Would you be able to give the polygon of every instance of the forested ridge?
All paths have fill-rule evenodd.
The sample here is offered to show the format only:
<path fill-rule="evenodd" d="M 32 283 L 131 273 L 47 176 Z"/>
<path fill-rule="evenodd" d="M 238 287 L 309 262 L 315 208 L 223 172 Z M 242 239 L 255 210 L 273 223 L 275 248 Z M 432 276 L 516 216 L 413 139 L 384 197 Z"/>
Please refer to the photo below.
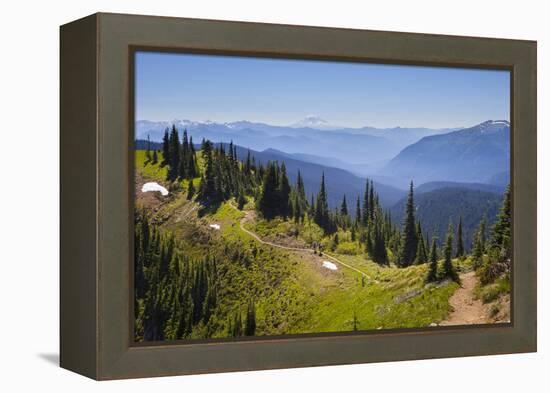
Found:
<path fill-rule="evenodd" d="M 199 219 L 230 218 L 233 226 L 240 225 L 239 211 L 255 211 L 258 218 L 256 229 L 268 228 L 268 233 L 302 242 L 319 256 L 328 253 L 373 261 L 381 272 L 391 269 L 404 270 L 417 265 L 424 285 L 447 281 L 460 282 L 458 267 L 468 262 L 478 273 L 482 285 L 489 286 L 499 280 L 509 280 L 510 263 L 510 188 L 506 189 L 501 210 L 489 229 L 486 216 L 480 220 L 471 238 L 471 247 L 466 246 L 462 216 L 455 222 L 450 222 L 443 237 L 428 232 L 416 213 L 414 185 L 411 180 L 402 222 L 395 222 L 390 211 L 382 207 L 373 180 L 366 179 L 362 197 L 349 201 L 345 195 L 337 208 L 329 208 L 324 173 L 317 192 L 307 196 L 300 171 L 296 175 L 296 180 L 292 185 L 284 162 L 257 163 L 250 151 L 245 159 L 237 159 L 237 148 L 233 143 L 216 145 L 203 139 L 198 152 L 185 130 L 180 141 L 177 129 L 166 130 L 161 147 L 146 144 L 142 166 L 164 174 L 164 179 L 174 198 L 196 205 Z M 305 316 L 291 315 L 294 309 L 304 308 L 308 301 L 305 297 L 302 304 L 284 304 L 279 313 L 269 315 L 265 300 L 280 296 L 279 292 L 300 269 L 298 264 L 289 262 L 290 257 L 238 237 L 207 235 L 208 242 L 197 252 L 189 252 L 189 239 L 182 239 L 164 224 L 167 219 L 142 206 L 135 212 L 135 340 L 140 341 L 174 340 L 188 338 L 229 337 L 290 332 L 304 325 Z M 292 227 L 291 235 L 271 228 Z M 285 297 L 298 290 L 293 283 Z M 356 284 L 364 288 L 366 284 L 363 279 Z M 235 211 L 227 210 L 227 206 L 235 206 Z M 169 213 L 171 208 L 167 204 L 164 208 Z M 353 326 L 357 325 L 355 310 Z M 230 292 L 239 287 L 240 293 Z"/>

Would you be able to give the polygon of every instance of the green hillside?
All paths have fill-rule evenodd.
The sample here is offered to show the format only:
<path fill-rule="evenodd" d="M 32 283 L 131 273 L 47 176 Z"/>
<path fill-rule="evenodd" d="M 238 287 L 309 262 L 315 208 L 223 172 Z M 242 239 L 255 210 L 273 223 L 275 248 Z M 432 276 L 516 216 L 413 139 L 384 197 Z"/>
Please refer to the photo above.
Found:
<path fill-rule="evenodd" d="M 357 201 L 361 214 L 352 220 L 345 201 L 338 211 L 329 211 L 322 186 L 313 204 L 302 195 L 300 181 L 288 187 L 284 165 L 271 163 L 264 167 L 237 160 L 232 147 L 227 151 L 216 149 L 207 141 L 200 151 L 185 150 L 185 139 L 171 154 L 168 141 L 165 146 L 168 155 L 178 152 L 179 171 L 175 171 L 163 152 L 157 151 L 155 161 L 151 151 L 137 150 L 135 156 L 136 207 L 135 232 L 136 261 L 135 268 L 135 341 L 148 341 L 329 332 L 429 326 L 443 321 L 452 311 L 448 300 L 459 286 L 447 273 L 443 252 L 439 252 L 436 280 L 428 281 L 429 260 L 405 259 L 408 243 L 406 229 L 402 231 L 381 208 L 372 183 L 367 188 L 364 201 Z M 472 269 L 473 258 L 448 258 L 457 273 Z M 153 181 L 170 191 L 165 197 L 158 192 L 141 192 L 141 186 Z M 426 242 L 413 222 L 414 256 L 419 243 Z"/>

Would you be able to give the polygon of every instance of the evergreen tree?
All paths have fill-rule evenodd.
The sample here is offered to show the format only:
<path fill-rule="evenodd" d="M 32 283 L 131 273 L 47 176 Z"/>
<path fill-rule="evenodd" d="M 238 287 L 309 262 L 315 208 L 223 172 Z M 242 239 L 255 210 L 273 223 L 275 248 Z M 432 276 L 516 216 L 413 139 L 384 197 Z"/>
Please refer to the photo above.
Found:
<path fill-rule="evenodd" d="M 146 164 L 153 160 L 152 159 L 150 145 L 150 138 L 148 133 L 147 138 L 146 156 L 146 159 L 145 164 Z"/>
<path fill-rule="evenodd" d="M 399 255 L 398 265 L 401 267 L 406 267 L 411 265 L 416 260 L 417 242 L 418 241 L 416 232 L 414 210 L 413 182 L 411 181 L 406 207 L 406 212 L 403 226 L 403 230 Z"/>
<path fill-rule="evenodd" d="M 370 181 L 369 200 L 368 204 L 369 206 L 369 216 L 370 220 L 374 220 L 375 210 L 375 206 L 377 205 L 375 197 L 373 180 Z"/>
<path fill-rule="evenodd" d="M 485 214 L 484 214 L 478 228 L 479 237 L 481 245 L 482 252 L 485 252 L 486 244 L 486 233 L 487 229 L 486 228 L 487 224 L 487 220 Z"/>
<path fill-rule="evenodd" d="M 453 236 L 453 227 L 451 222 L 449 225 L 445 243 L 443 252 L 444 256 L 443 270 L 442 274 L 442 278 L 448 278 L 456 282 L 460 282 L 459 277 L 452 263 Z"/>
<path fill-rule="evenodd" d="M 169 156 L 170 158 L 168 174 L 168 180 L 173 181 L 178 177 L 180 158 L 180 147 L 179 136 L 175 126 L 173 124 L 169 139 Z"/>
<path fill-rule="evenodd" d="M 346 199 L 346 195 L 344 194 L 340 210 L 340 214 L 343 216 L 347 216 L 348 215 L 348 211 Z"/>
<path fill-rule="evenodd" d="M 163 138 L 163 160 L 161 164 L 161 166 L 170 165 L 170 150 L 169 133 L 169 129 L 167 128 L 166 127 L 165 132 Z"/>
<path fill-rule="evenodd" d="M 259 199 L 257 203 L 258 210 L 260 211 L 265 218 L 270 219 L 274 218 L 279 213 L 279 189 L 277 175 L 274 163 L 268 163 L 262 183 L 262 187 Z"/>
<path fill-rule="evenodd" d="M 251 299 L 248 304 L 247 312 L 246 316 L 245 329 L 244 334 L 247 336 L 253 336 L 255 335 L 256 327 L 256 318 L 255 307 L 254 303 Z"/>
<path fill-rule="evenodd" d="M 239 337 L 243 335 L 243 331 L 241 315 L 240 311 L 239 311 L 234 315 L 234 320 L 232 326 L 233 330 L 232 335 L 234 337 Z"/>
<path fill-rule="evenodd" d="M 463 242 L 462 225 L 462 218 L 460 215 L 459 220 L 459 222 L 457 230 L 456 251 L 455 256 L 457 258 L 462 258 L 464 255 L 464 246 Z"/>
<path fill-rule="evenodd" d="M 204 162 L 204 174 L 201 180 L 199 191 L 199 198 L 205 205 L 209 205 L 218 202 L 219 198 L 218 191 L 216 187 L 215 175 L 214 171 L 213 158 L 212 144 L 209 140 L 204 140 L 202 146 L 202 154 Z"/>
<path fill-rule="evenodd" d="M 195 188 L 192 180 L 189 180 L 189 182 L 187 194 L 187 199 L 190 200 L 192 199 L 195 193 Z"/>
<path fill-rule="evenodd" d="M 157 164 L 158 162 L 158 154 L 156 148 L 153 152 L 152 164 Z"/>
<path fill-rule="evenodd" d="M 511 255 L 511 190 L 510 185 L 508 185 L 505 192 L 501 208 L 497 217 L 497 220 L 492 229 L 492 233 L 490 245 L 490 248 L 498 250 L 503 260 L 504 259 L 510 259 Z"/>
<path fill-rule="evenodd" d="M 429 258 L 429 268 L 428 273 L 426 277 L 426 282 L 433 282 L 437 281 L 438 274 L 437 269 L 438 271 L 438 260 L 436 240 L 435 236 L 432 240 L 431 250 Z"/>
<path fill-rule="evenodd" d="M 472 253 L 473 265 L 474 269 L 477 269 L 482 266 L 483 258 L 484 251 L 483 246 L 483 239 L 482 241 L 483 235 L 481 230 L 481 224 L 477 231 L 476 231 L 474 239 L 474 244 Z"/>
<path fill-rule="evenodd" d="M 325 184 L 325 177 L 323 172 L 321 180 L 320 189 L 317 195 L 317 200 L 315 206 L 315 222 L 326 232 L 330 232 L 329 211 L 327 199 L 327 194 Z"/>
<path fill-rule="evenodd" d="M 356 226 L 359 225 L 362 221 L 361 211 L 360 198 L 361 197 L 357 196 L 356 206 L 355 219 Z"/>
<path fill-rule="evenodd" d="M 367 178 L 365 191 L 363 201 L 362 222 L 365 227 L 368 225 L 369 215 L 370 217 L 369 208 L 369 181 Z"/>
<path fill-rule="evenodd" d="M 281 216 L 285 218 L 291 215 L 290 208 L 290 195 L 291 189 L 287 175 L 285 163 L 283 162 L 280 169 L 278 190 L 279 196 L 279 212 Z"/>
<path fill-rule="evenodd" d="M 388 262 L 388 258 L 385 241 L 379 221 L 374 226 L 374 227 L 371 233 L 372 238 L 372 249 L 370 253 L 373 260 L 374 261 L 385 266 Z"/>
<path fill-rule="evenodd" d="M 422 232 L 420 221 L 418 221 L 416 230 L 417 232 L 417 250 L 415 263 L 418 264 L 422 264 L 427 262 L 428 258 L 426 248 L 426 244 L 425 244 Z"/>

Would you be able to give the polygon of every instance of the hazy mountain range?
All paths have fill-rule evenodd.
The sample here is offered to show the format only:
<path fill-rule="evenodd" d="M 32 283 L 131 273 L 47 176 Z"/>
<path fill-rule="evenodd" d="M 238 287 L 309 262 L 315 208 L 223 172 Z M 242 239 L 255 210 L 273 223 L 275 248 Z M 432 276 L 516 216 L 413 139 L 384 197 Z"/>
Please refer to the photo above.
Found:
<path fill-rule="evenodd" d="M 473 230 L 483 215 L 491 222 L 498 211 L 504 189 L 509 182 L 510 144 L 510 124 L 506 121 L 492 120 L 464 129 L 391 128 L 379 129 L 370 127 L 356 128 L 335 127 L 318 118 L 308 117 L 303 121 L 285 127 L 244 121 L 228 123 L 182 121 L 166 122 L 137 121 L 136 126 L 136 148 L 143 149 L 148 145 L 145 140 L 149 136 L 152 149 L 160 149 L 164 130 L 174 123 L 179 131 L 186 129 L 199 150 L 202 138 L 211 139 L 215 144 L 235 142 L 239 159 L 244 160 L 249 151 L 257 162 L 265 164 L 269 161 L 285 162 L 290 181 L 294 183 L 299 169 L 302 174 L 308 198 L 319 190 L 321 175 L 325 175 L 329 205 L 333 208 L 339 206 L 345 194 L 351 211 L 354 215 L 356 198 L 363 195 L 366 178 L 373 179 L 382 205 L 390 210 L 397 223 L 402 219 L 408 184 L 414 180 L 417 214 L 431 234 L 443 234 L 450 219 L 456 225 L 460 215 L 463 220 L 466 246 L 470 246 Z"/>
<path fill-rule="evenodd" d="M 165 129 L 174 124 L 179 131 L 187 129 L 197 143 L 203 138 L 218 142 L 233 142 L 238 145 L 261 151 L 271 148 L 288 153 L 296 153 L 334 159 L 343 161 L 348 165 L 355 165 L 354 171 L 365 175 L 371 165 L 391 159 L 405 147 L 417 141 L 426 136 L 450 132 L 457 129 L 403 128 L 399 127 L 384 129 L 370 127 L 350 128 L 332 126 L 322 119 L 317 117 L 309 117 L 290 126 L 276 126 L 263 123 L 256 123 L 245 121 L 219 123 L 207 121 L 201 122 L 185 120 L 161 121 L 157 122 L 145 120 L 137 120 L 135 132 L 136 139 L 147 139 L 148 135 L 152 141 L 161 141 Z"/>
<path fill-rule="evenodd" d="M 506 121 L 487 121 L 476 126 L 452 132 L 442 135 L 433 135 L 422 138 L 417 142 L 405 148 L 384 167 L 381 173 L 387 176 L 406 181 L 413 179 L 418 184 L 430 181 L 437 181 L 446 180 L 462 182 L 480 182 L 485 183 L 493 181 L 493 176 L 501 176 L 503 172 L 509 171 L 510 159 L 510 124 Z"/>

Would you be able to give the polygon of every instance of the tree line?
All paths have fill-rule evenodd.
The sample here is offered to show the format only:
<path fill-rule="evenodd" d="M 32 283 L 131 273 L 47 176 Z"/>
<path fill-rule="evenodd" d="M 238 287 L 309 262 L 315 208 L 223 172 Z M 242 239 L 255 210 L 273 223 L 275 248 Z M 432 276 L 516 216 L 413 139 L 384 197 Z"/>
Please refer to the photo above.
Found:
<path fill-rule="evenodd" d="M 199 259 L 191 259 L 181 251 L 185 248 L 178 243 L 172 234 L 163 234 L 156 226 L 151 223 L 145 211 L 136 211 L 135 216 L 134 245 L 134 298 L 135 326 L 134 337 L 136 341 L 158 341 L 191 338 L 197 328 L 201 329 L 203 338 L 211 337 L 218 327 L 212 317 L 219 307 L 219 280 L 218 263 L 215 257 L 209 255 Z M 230 336 L 254 335 L 256 331 L 256 318 L 254 302 L 250 299 L 244 321 L 239 310 L 232 316 L 233 320 L 226 326 Z"/>
<path fill-rule="evenodd" d="M 196 198 L 204 207 L 213 207 L 234 197 L 241 209 L 247 201 L 247 196 L 254 198 L 257 211 L 268 220 L 278 217 L 302 222 L 307 215 L 321 228 L 326 236 L 332 236 L 333 243 L 338 243 L 338 229 L 349 230 L 353 241 L 357 241 L 375 262 L 386 265 L 392 261 L 399 267 L 407 267 L 416 264 L 431 263 L 427 281 L 433 281 L 435 277 L 459 280 L 451 262 L 453 258 L 461 258 L 466 255 L 463 237 L 462 220 L 460 216 L 455 230 L 452 222 L 450 222 L 440 251 L 437 246 L 438 236 L 423 233 L 421 222 L 415 217 L 414 186 L 411 182 L 407 199 L 404 218 L 401 225 L 394 223 L 389 212 L 382 209 L 373 181 L 367 179 L 363 198 L 357 197 L 353 216 L 345 194 L 339 208 L 329 209 L 325 176 L 322 174 L 318 192 L 307 199 L 302 175 L 298 170 L 295 184 L 290 184 L 285 163 L 269 162 L 264 167 L 261 163 L 257 164 L 249 150 L 245 160 L 239 160 L 234 143 L 214 145 L 211 141 L 202 139 L 201 147 L 203 166 L 202 174 L 198 169 L 196 155 L 191 138 L 188 143 L 186 130 L 180 145 L 177 130 L 173 126 L 170 134 L 167 129 L 163 142 L 163 164 L 169 166 L 168 175 L 170 179 L 195 177 L 200 174 L 200 184 Z M 474 237 L 472 255 L 478 268 L 485 264 L 482 257 L 490 250 L 490 260 L 495 262 L 484 270 L 485 281 L 507 269 L 506 258 L 509 258 L 510 227 L 509 206 L 509 187 L 505 195 L 502 209 L 492 231 L 490 246 L 486 245 L 486 217 L 482 219 Z M 444 257 L 443 271 L 434 273 L 437 268 L 438 253 Z M 193 197 L 195 192 L 193 182 L 189 182 L 188 196 Z"/>

